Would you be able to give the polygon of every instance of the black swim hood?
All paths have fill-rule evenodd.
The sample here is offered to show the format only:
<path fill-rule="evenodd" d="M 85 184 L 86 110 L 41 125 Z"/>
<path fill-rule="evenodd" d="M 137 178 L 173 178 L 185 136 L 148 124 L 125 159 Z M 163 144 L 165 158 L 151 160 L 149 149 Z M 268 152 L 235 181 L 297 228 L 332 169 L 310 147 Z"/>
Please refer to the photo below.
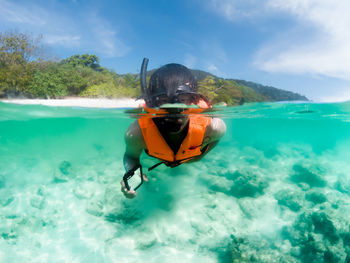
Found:
<path fill-rule="evenodd" d="M 152 96 L 160 94 L 166 94 L 170 97 L 175 96 L 176 93 L 180 92 L 184 92 L 197 93 L 198 89 L 197 82 L 195 78 L 191 72 L 188 68 L 180 64 L 171 63 L 163 66 L 155 71 L 152 75 L 150 79 L 147 92 L 149 96 Z"/>

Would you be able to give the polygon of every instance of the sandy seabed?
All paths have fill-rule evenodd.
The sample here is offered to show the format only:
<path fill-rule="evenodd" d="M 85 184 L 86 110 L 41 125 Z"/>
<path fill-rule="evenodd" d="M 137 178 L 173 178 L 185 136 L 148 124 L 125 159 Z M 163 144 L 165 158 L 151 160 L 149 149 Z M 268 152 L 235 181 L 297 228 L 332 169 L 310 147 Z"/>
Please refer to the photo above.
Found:
<path fill-rule="evenodd" d="M 112 99 L 100 98 L 96 99 L 88 98 L 67 98 L 63 99 L 4 99 L 0 100 L 1 102 L 10 103 L 20 104 L 35 105 L 56 106 L 75 107 L 100 108 L 135 108 L 140 106 L 144 101 L 142 100 L 137 100 L 130 98 Z"/>
<path fill-rule="evenodd" d="M 0 262 L 108 262 L 123 263 L 136 262 L 189 263 L 258 262 L 266 263 L 283 262 L 307 263 L 334 262 L 350 262 L 350 110 L 348 104 L 295 104 L 275 103 L 249 104 L 221 111 L 228 131 L 218 145 L 199 162 L 185 164 L 172 169 L 162 165 L 148 173 L 147 168 L 158 162 L 145 154 L 141 155 L 141 162 L 149 179 L 138 191 L 137 197 L 133 200 L 125 199 L 120 190 L 120 182 L 124 174 L 123 157 L 125 149 L 124 134 L 133 119 L 122 110 L 88 110 L 77 108 L 23 106 L 1 103 L 0 118 Z"/>

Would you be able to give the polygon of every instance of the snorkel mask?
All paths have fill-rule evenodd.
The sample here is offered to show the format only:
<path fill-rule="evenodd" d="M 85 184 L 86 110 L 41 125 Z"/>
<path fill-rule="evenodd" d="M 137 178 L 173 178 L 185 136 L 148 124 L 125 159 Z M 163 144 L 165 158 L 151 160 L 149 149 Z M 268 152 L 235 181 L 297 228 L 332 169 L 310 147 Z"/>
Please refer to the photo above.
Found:
<path fill-rule="evenodd" d="M 208 99 L 204 96 L 194 92 L 190 91 L 190 87 L 183 85 L 182 85 L 178 87 L 178 89 L 173 93 L 168 93 L 162 92 L 164 93 L 155 94 L 149 97 L 149 102 L 152 107 L 160 107 L 165 104 L 173 104 L 175 103 L 184 104 L 188 106 L 191 105 L 196 105 L 201 101 L 203 101 L 210 105 L 210 103 Z"/>

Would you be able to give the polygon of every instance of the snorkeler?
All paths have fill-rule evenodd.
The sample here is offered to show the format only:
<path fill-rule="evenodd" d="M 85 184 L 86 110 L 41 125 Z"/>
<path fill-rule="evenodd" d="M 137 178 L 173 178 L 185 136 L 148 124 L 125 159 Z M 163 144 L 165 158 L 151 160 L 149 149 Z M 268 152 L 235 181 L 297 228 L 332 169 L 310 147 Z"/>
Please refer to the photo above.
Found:
<path fill-rule="evenodd" d="M 145 101 L 145 105 L 144 109 L 149 115 L 142 116 L 129 126 L 125 134 L 126 149 L 124 156 L 124 165 L 126 172 L 121 183 L 121 190 L 127 198 L 134 198 L 136 195 L 136 189 L 130 189 L 127 179 L 131 178 L 136 170 L 141 168 L 141 183 L 148 180 L 146 175 L 142 174 L 142 168 L 140 162 L 140 156 L 143 150 L 149 155 L 160 160 L 160 162 L 149 168 L 149 171 L 163 163 L 168 166 L 175 167 L 183 163 L 188 162 L 198 161 L 214 147 L 227 130 L 225 124 L 221 119 L 217 118 L 208 117 L 202 114 L 194 114 L 211 107 L 211 103 L 205 96 L 198 94 L 197 82 L 189 69 L 182 65 L 178 64 L 168 64 L 160 68 L 153 73 L 150 79 L 148 89 L 146 82 L 146 71 L 148 59 L 144 59 L 142 66 L 140 81 L 141 81 L 142 97 Z M 199 107 L 193 108 L 194 104 Z"/>

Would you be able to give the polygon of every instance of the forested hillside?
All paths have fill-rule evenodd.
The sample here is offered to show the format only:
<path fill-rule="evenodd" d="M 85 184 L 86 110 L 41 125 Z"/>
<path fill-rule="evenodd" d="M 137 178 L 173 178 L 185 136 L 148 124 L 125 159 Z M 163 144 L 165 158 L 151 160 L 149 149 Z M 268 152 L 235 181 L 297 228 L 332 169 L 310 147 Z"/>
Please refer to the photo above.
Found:
<path fill-rule="evenodd" d="M 97 98 L 101 97 L 110 98 L 130 97 L 135 98 L 141 95 L 138 74 L 125 74 L 121 75 L 100 65 L 100 59 L 94 54 L 77 54 L 61 60 L 49 59 L 41 43 L 41 38 L 21 33 L 9 32 L 0 34 L 0 97 L 51 98 L 63 98 L 69 96 L 73 96 Z M 276 101 L 287 100 L 308 100 L 303 96 L 290 92 L 242 80 L 225 79 L 219 78 L 210 73 L 198 70 L 191 70 L 198 79 L 199 92 L 209 97 L 215 103 L 224 102 L 231 106 L 248 102 Z M 148 78 L 154 70 L 148 71 Z"/>

